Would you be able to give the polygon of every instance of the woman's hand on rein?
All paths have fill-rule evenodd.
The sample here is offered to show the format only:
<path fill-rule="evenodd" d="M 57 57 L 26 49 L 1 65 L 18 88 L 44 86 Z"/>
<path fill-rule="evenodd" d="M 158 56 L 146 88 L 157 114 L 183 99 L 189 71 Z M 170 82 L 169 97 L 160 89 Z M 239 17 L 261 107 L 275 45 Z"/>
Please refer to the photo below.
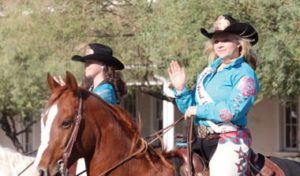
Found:
<path fill-rule="evenodd" d="M 185 83 L 185 72 L 183 68 L 179 65 L 177 61 L 171 61 L 171 62 L 168 69 L 169 79 L 170 77 L 171 82 L 176 90 L 178 91 L 182 91 L 184 89 Z"/>
<path fill-rule="evenodd" d="M 191 118 L 191 117 L 196 115 L 196 106 L 190 106 L 186 111 L 184 115 L 184 119 L 186 120 L 190 118 Z"/>

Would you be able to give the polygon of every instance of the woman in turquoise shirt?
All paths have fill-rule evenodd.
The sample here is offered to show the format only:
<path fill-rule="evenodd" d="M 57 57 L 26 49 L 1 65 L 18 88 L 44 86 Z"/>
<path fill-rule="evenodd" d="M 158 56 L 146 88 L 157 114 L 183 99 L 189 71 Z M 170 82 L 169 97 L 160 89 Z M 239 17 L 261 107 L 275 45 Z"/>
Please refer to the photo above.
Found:
<path fill-rule="evenodd" d="M 120 74 L 114 70 L 120 70 L 124 69 L 124 65 L 118 59 L 113 56 L 113 53 L 111 48 L 105 45 L 97 43 L 90 43 L 86 49 L 86 55 L 82 56 L 76 55 L 72 57 L 72 60 L 77 61 L 83 62 L 85 66 L 85 74 L 84 87 L 88 88 L 91 91 L 98 95 L 104 100 L 109 103 L 114 105 L 120 103 L 120 99 L 126 92 L 126 87 L 124 81 L 121 79 Z"/>
<path fill-rule="evenodd" d="M 202 28 L 201 33 L 210 39 L 206 47 L 206 51 L 210 54 L 211 64 L 198 75 L 196 85 L 193 90 L 188 90 L 185 86 L 185 74 L 184 70 L 176 61 L 172 61 L 168 70 L 170 79 L 175 89 L 176 102 L 180 111 L 185 114 L 185 118 L 195 117 L 195 121 L 198 133 L 198 137 L 192 146 L 194 151 L 205 157 L 209 162 L 210 172 L 210 176 L 225 176 L 248 175 L 248 156 L 251 143 L 250 131 L 246 128 L 247 122 L 247 114 L 254 102 L 259 89 L 259 84 L 255 73 L 256 65 L 256 57 L 253 53 L 252 46 L 258 42 L 258 35 L 255 29 L 248 23 L 241 23 L 229 15 L 223 15 L 218 17 L 214 25 L 214 32 L 209 32 Z"/>

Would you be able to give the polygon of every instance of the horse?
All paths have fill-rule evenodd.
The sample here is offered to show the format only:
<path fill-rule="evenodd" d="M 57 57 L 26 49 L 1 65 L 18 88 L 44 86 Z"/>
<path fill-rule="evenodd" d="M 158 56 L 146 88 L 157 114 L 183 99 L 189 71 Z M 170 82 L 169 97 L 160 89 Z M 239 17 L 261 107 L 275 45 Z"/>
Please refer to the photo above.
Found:
<path fill-rule="evenodd" d="M 49 73 L 47 79 L 51 94 L 45 107 L 41 121 L 42 127 L 42 139 L 34 165 L 38 168 L 41 176 L 45 176 L 68 175 L 68 169 L 75 163 L 78 158 L 84 158 L 86 165 L 86 171 L 89 176 L 100 176 L 104 175 L 121 176 L 141 176 L 150 176 L 154 175 L 159 176 L 172 176 L 176 174 L 176 170 L 180 170 L 180 175 L 188 175 L 183 166 L 178 169 L 173 163 L 170 157 L 178 157 L 182 160 L 187 160 L 180 150 L 167 153 L 162 150 L 157 150 L 152 148 L 140 137 L 139 128 L 133 121 L 129 113 L 119 106 L 114 106 L 110 105 L 93 93 L 79 87 L 75 78 L 70 72 L 67 72 L 65 82 L 62 86 Z M 193 163 L 197 161 L 199 167 L 195 167 L 196 173 L 203 176 L 208 176 L 208 170 L 203 163 L 201 158 L 192 159 Z M 258 168 L 270 175 L 276 175 L 283 176 L 282 169 L 278 172 L 273 170 L 279 169 L 277 165 L 267 165 L 263 162 L 265 168 Z M 287 169 L 291 171 L 296 168 L 300 168 L 298 163 L 291 163 L 283 161 L 294 169 Z M 266 175 L 256 168 L 257 174 Z M 270 160 L 263 157 L 267 164 L 270 164 Z M 295 175 L 299 174 L 298 169 Z"/>
<path fill-rule="evenodd" d="M 155 150 L 147 145 L 147 144 L 140 136 L 138 127 L 133 121 L 129 113 L 120 107 L 110 105 L 94 94 L 79 87 L 75 78 L 71 73 L 67 72 L 65 83 L 63 86 L 56 82 L 49 73 L 47 79 L 51 94 L 49 98 L 41 121 L 42 125 L 41 143 L 36 157 L 35 164 L 38 168 L 41 175 L 59 175 L 61 171 L 60 165 L 63 163 L 65 168 L 70 168 L 78 158 L 84 158 L 86 165 L 86 172 L 91 176 L 104 175 L 108 173 L 115 176 L 133 175 L 154 176 L 152 175 L 163 176 L 175 175 L 175 170 L 170 160 L 167 160 L 162 151 Z M 66 152 L 69 142 L 69 138 L 75 141 L 68 158 L 67 162 L 62 162 Z M 76 120 L 79 115 L 83 115 L 80 125 L 76 127 Z M 74 140 L 72 138 L 72 133 L 77 128 L 78 132 Z M 111 171 L 112 166 L 116 166 Z"/>
<path fill-rule="evenodd" d="M 30 176 L 37 175 L 36 169 L 33 168 L 32 164 L 35 158 L 34 157 L 22 155 L 22 154 L 9 148 L 4 147 L 0 145 L 0 175 L 3 176 L 18 176 L 16 175 L 25 176 Z"/>

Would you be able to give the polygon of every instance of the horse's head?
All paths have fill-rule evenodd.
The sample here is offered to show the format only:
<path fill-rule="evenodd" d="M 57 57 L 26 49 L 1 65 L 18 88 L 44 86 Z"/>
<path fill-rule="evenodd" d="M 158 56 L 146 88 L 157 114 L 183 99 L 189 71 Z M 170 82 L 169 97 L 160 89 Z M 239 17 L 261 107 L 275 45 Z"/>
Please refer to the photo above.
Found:
<path fill-rule="evenodd" d="M 66 148 L 68 144 L 76 125 L 76 119 L 80 113 L 79 111 L 80 107 L 80 91 L 77 82 L 75 78 L 71 73 L 67 72 L 66 80 L 64 85 L 60 85 L 49 73 L 48 76 L 48 84 L 51 91 L 51 95 L 46 106 L 41 119 L 41 127 L 42 131 L 41 136 L 41 144 L 39 148 L 35 164 L 38 168 L 42 176 L 43 175 L 59 175 L 59 166 L 63 163 L 62 157 L 64 153 L 68 152 Z M 68 158 L 69 160 L 67 164 L 69 164 L 78 158 Z"/>

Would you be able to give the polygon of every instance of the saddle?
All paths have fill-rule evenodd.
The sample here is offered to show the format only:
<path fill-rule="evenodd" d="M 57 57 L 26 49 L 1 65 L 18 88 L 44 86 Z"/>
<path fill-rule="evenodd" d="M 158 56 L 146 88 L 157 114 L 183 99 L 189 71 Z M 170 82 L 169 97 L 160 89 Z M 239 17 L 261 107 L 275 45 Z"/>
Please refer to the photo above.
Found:
<path fill-rule="evenodd" d="M 259 153 L 256 154 L 253 150 L 250 150 L 250 169 L 252 174 L 256 176 L 285 176 L 285 174 L 281 168 L 274 162 L 267 157 Z"/>
<path fill-rule="evenodd" d="M 185 176 L 189 176 L 189 172 L 188 171 L 189 167 L 188 163 L 188 153 L 186 148 L 180 148 L 168 152 L 167 155 L 167 156 L 172 157 L 176 157 L 180 159 L 181 161 L 180 166 L 176 166 L 179 167 L 178 173 L 176 173 L 176 175 Z M 193 152 L 192 159 L 193 167 L 193 171 L 194 175 L 208 176 L 209 172 L 207 165 L 205 162 L 198 154 L 194 153 Z"/>
<path fill-rule="evenodd" d="M 285 174 L 281 168 L 274 162 L 267 157 L 259 153 L 256 154 L 252 149 L 250 152 L 250 172 L 253 173 L 249 175 L 262 176 L 285 176 Z M 179 169 L 180 175 L 181 176 L 188 176 L 188 153 L 186 148 L 179 148 L 168 152 L 168 155 L 173 157 L 177 157 L 181 159 L 182 163 Z M 193 152 L 192 159 L 193 167 L 195 176 L 201 175 L 202 176 L 208 176 L 209 172 L 207 164 L 198 154 L 194 153 Z"/>

